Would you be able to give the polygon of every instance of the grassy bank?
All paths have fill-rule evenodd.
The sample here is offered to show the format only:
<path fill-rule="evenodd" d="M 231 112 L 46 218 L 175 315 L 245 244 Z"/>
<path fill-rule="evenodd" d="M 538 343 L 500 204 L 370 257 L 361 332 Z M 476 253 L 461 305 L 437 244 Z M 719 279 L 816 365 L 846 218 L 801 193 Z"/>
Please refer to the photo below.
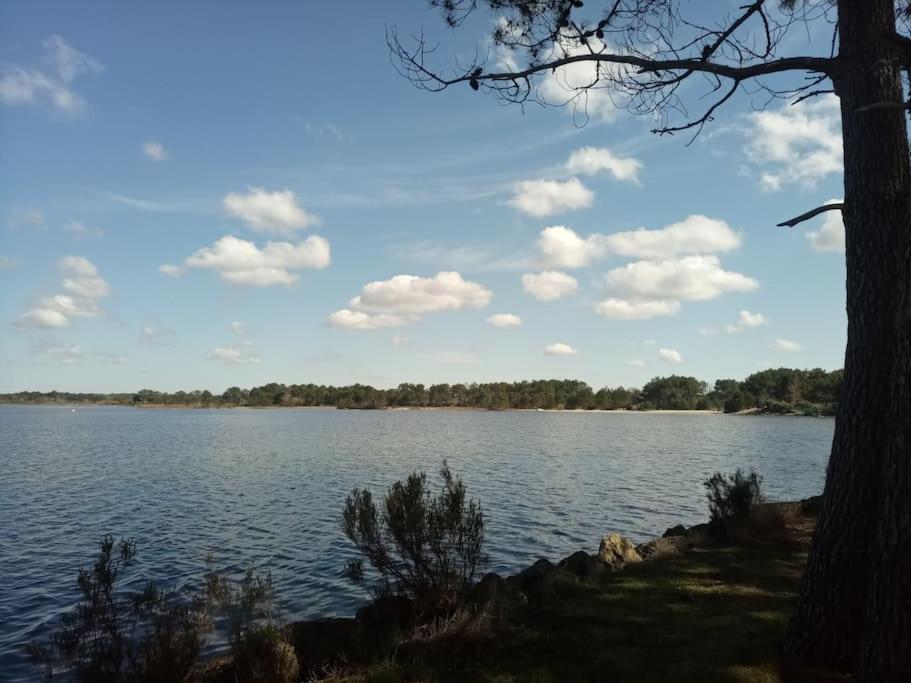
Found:
<path fill-rule="evenodd" d="M 349 681 L 597 681 L 783 681 L 778 648 L 797 595 L 812 524 L 807 520 L 782 534 L 756 539 L 745 545 L 693 551 L 676 558 L 627 566 L 624 570 L 593 581 L 582 581 L 566 575 L 555 580 L 548 598 L 532 604 L 507 622 L 462 622 L 404 640 L 389 657 L 373 663 L 338 667 L 322 680 Z M 797 680 L 841 680 L 821 673 L 803 674 Z"/>

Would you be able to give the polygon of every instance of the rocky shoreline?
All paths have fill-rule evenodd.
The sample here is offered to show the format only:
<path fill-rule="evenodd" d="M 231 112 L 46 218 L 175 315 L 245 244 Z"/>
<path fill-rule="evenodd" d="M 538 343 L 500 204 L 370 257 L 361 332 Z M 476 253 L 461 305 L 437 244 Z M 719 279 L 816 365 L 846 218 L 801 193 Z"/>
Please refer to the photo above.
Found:
<path fill-rule="evenodd" d="M 485 574 L 470 590 L 467 597 L 467 609 L 501 621 L 530 604 L 538 604 L 549 599 L 555 584 L 568 578 L 585 581 L 596 580 L 609 573 L 621 571 L 629 565 L 667 560 L 689 552 L 748 540 L 752 537 L 784 528 L 800 517 L 815 517 L 818 511 L 820 495 L 799 501 L 759 503 L 752 507 L 749 518 L 722 525 L 704 523 L 689 527 L 678 525 L 667 529 L 663 535 L 637 545 L 619 534 L 609 533 L 602 538 L 597 553 L 578 551 L 554 563 L 544 557 L 518 573 L 505 577 L 492 573 Z M 289 624 L 290 639 L 299 657 L 302 671 L 309 669 L 315 672 L 331 668 L 346 661 L 348 652 L 361 651 L 366 647 L 382 649 L 399 642 L 413 628 L 414 616 L 411 602 L 405 597 L 389 597 L 376 600 L 359 609 L 353 618 L 325 618 Z"/>

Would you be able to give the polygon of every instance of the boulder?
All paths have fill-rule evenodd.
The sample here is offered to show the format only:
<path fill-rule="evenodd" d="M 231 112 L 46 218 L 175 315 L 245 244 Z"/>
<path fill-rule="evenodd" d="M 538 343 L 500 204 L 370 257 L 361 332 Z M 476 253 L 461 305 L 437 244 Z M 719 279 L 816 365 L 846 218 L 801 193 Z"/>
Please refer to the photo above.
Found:
<path fill-rule="evenodd" d="M 356 645 L 358 638 L 358 622 L 352 618 L 326 618 L 316 620 L 297 622 L 290 625 L 291 641 L 299 655 L 300 663 L 304 669 L 319 668 L 332 664 L 345 661 L 347 652 Z"/>
<path fill-rule="evenodd" d="M 527 597 L 518 586 L 508 582 L 496 573 L 488 573 L 483 576 L 480 581 L 471 588 L 467 596 L 467 601 L 472 604 L 482 606 L 490 612 L 499 616 L 504 616 L 518 610 L 527 605 Z"/>
<path fill-rule="evenodd" d="M 769 503 L 758 503 L 751 506 L 750 511 L 750 527 L 752 531 L 760 532 L 776 531 L 782 529 L 802 515 L 800 502 L 771 502 Z"/>
<path fill-rule="evenodd" d="M 688 550 L 691 546 L 690 540 L 680 534 L 675 536 L 658 538 L 636 546 L 636 551 L 643 560 L 654 560 L 677 556 Z"/>
<path fill-rule="evenodd" d="M 804 516 L 813 517 L 818 516 L 822 499 L 822 495 L 816 495 L 800 501 L 800 511 Z"/>
<path fill-rule="evenodd" d="M 664 533 L 662 537 L 664 538 L 684 536 L 687 534 L 687 529 L 683 524 L 678 524 L 678 525 L 668 528 Z"/>
<path fill-rule="evenodd" d="M 518 574 L 508 578 L 507 581 L 511 584 L 518 587 L 527 597 L 530 602 L 551 596 L 555 590 L 554 585 L 559 575 L 566 573 L 547 559 L 541 559 Z"/>
<path fill-rule="evenodd" d="M 406 630 L 414 622 L 415 612 L 413 602 L 405 596 L 389 596 L 378 598 L 369 604 L 357 610 L 355 619 L 360 626 L 368 631 Z"/>
<path fill-rule="evenodd" d="M 594 556 L 584 551 L 578 551 L 558 562 L 557 566 L 578 577 L 588 579 L 596 578 L 608 571 L 609 567 L 596 556 Z"/>
<path fill-rule="evenodd" d="M 642 558 L 638 554 L 634 545 L 627 539 L 615 533 L 604 536 L 600 544 L 599 549 L 598 556 L 601 561 L 610 566 L 616 568 L 628 563 L 640 562 Z"/>
<path fill-rule="evenodd" d="M 685 536 L 692 547 L 698 547 L 711 544 L 715 540 L 717 535 L 716 529 L 711 523 L 703 523 L 687 528 Z"/>

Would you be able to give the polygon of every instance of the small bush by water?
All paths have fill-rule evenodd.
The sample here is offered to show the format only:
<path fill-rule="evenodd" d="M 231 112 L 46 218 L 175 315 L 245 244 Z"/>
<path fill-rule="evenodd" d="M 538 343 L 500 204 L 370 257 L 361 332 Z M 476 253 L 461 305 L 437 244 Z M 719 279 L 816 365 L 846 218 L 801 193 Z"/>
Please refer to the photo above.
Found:
<path fill-rule="evenodd" d="M 454 476 L 445 461 L 440 470 L 442 485 L 437 495 L 431 493 L 425 472 L 414 472 L 404 482 L 398 481 L 389 488 L 379 509 L 369 489 L 355 489 L 347 498 L 342 516 L 342 529 L 380 578 L 372 588 L 376 596 L 400 595 L 414 600 L 418 611 L 428 615 L 457 608 L 483 565 L 484 517 L 479 503 L 467 497 L 463 479 Z M 367 585 L 367 576 L 362 559 L 347 564 L 346 575 L 360 585 Z"/>
<path fill-rule="evenodd" d="M 704 482 L 710 515 L 712 523 L 717 524 L 731 520 L 744 518 L 749 516 L 750 509 L 753 504 L 763 502 L 763 498 L 761 490 L 762 478 L 756 471 L 751 469 L 747 474 L 739 468 L 732 474 L 724 474 L 717 472 Z"/>

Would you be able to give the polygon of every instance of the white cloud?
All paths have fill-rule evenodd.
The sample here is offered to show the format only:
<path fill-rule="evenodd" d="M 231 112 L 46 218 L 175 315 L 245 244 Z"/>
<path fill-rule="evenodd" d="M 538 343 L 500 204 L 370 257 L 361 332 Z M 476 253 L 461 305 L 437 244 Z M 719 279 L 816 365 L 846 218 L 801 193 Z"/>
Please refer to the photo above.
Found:
<path fill-rule="evenodd" d="M 203 247 L 186 258 L 182 267 L 171 264 L 160 265 L 159 272 L 176 278 L 188 269 L 194 268 L 215 270 L 225 280 L 234 284 L 256 286 L 267 286 L 279 284 L 290 285 L 297 281 L 298 276 L 290 271 L 306 268 L 322 269 L 330 265 L 330 245 L 323 237 L 313 235 L 296 244 L 285 242 L 267 242 L 262 249 L 252 242 L 228 235 L 218 240 L 210 247 Z"/>
<path fill-rule="evenodd" d="M 487 322 L 492 325 L 499 328 L 520 326 L 522 323 L 522 319 L 518 315 L 507 313 L 502 313 L 500 314 L 494 314 L 486 319 Z"/>
<path fill-rule="evenodd" d="M 546 355 L 561 356 L 575 355 L 579 352 L 576 349 L 569 345 L 561 342 L 556 342 L 545 347 L 544 352 Z"/>
<path fill-rule="evenodd" d="M 638 368 L 643 368 L 647 366 L 644 360 L 635 359 L 637 360 L 631 360 L 626 363 L 627 367 Z"/>
<path fill-rule="evenodd" d="M 777 338 L 769 347 L 770 349 L 787 352 L 797 352 L 802 350 L 802 346 L 798 343 L 793 341 L 781 338 Z"/>
<path fill-rule="evenodd" d="M 50 328 L 65 327 L 69 325 L 69 320 L 64 314 L 57 310 L 45 308 L 33 308 L 23 314 L 17 319 L 15 324 L 20 327 L 41 327 Z"/>
<path fill-rule="evenodd" d="M 767 324 L 768 320 L 761 314 L 757 313 L 752 313 L 747 310 L 741 310 L 737 322 L 733 324 L 729 324 L 725 326 L 726 333 L 737 333 L 742 331 L 747 328 L 761 326 Z"/>
<path fill-rule="evenodd" d="M 323 136 L 329 136 L 334 138 L 340 142 L 344 141 L 344 137 L 340 128 L 332 123 L 328 123 L 323 125 L 316 125 L 306 122 L 305 125 L 305 131 L 309 134 Z"/>
<path fill-rule="evenodd" d="M 76 363 L 83 357 L 81 348 L 77 345 L 60 345 L 56 346 L 47 346 L 42 349 L 43 353 L 63 363 L 68 364 Z"/>
<path fill-rule="evenodd" d="M 537 243 L 537 248 L 545 264 L 552 267 L 575 268 L 589 266 L 595 261 L 605 257 L 607 250 L 607 239 L 605 235 L 594 234 L 584 239 L 571 229 L 564 226 L 559 225 L 544 228 L 540 233 Z"/>
<path fill-rule="evenodd" d="M 7 223 L 8 227 L 16 229 L 19 228 L 33 228 L 42 229 L 47 227 L 44 214 L 40 209 L 30 208 L 20 211 L 14 211 L 8 218 Z"/>
<path fill-rule="evenodd" d="M 142 144 L 141 148 L 145 156 L 151 160 L 159 162 L 167 160 L 169 158 L 169 154 L 161 142 L 147 141 Z"/>
<path fill-rule="evenodd" d="M 289 235 L 300 229 L 319 224 L 319 218 L 315 215 L 307 212 L 297 204 L 294 193 L 288 188 L 271 192 L 255 187 L 248 187 L 247 194 L 230 193 L 223 199 L 223 205 L 230 215 L 240 218 L 247 226 L 256 231 Z"/>
<path fill-rule="evenodd" d="M 604 172 L 608 173 L 620 181 L 640 184 L 638 175 L 643 166 L 642 162 L 634 158 L 627 158 L 617 157 L 608 148 L 583 147 L 572 152 L 566 164 L 566 169 L 570 174 L 593 175 Z"/>
<path fill-rule="evenodd" d="M 86 238 L 99 238 L 103 236 L 103 231 L 97 227 L 90 227 L 79 221 L 71 221 L 63 224 L 61 228 L 63 231 L 72 235 L 73 239 L 77 241 Z"/>
<path fill-rule="evenodd" d="M 751 113 L 748 118 L 746 154 L 750 161 L 764 169 L 760 176 L 760 186 L 764 191 L 773 192 L 786 187 L 798 186 L 813 189 L 825 176 L 842 172 L 842 146 L 839 99 L 833 95 L 827 95 L 793 106 L 784 103 L 780 108 Z"/>
<path fill-rule="evenodd" d="M 608 272 L 606 282 L 611 287 L 626 291 L 637 297 L 652 299 L 707 300 L 732 291 L 754 291 L 759 285 L 757 281 L 742 274 L 724 270 L 716 256 L 690 256 L 679 259 L 659 261 L 646 260 L 634 262 Z"/>
<path fill-rule="evenodd" d="M 554 70 L 548 71 L 538 86 L 538 98 L 549 104 L 556 105 L 573 104 L 573 112 L 581 111 L 583 116 L 609 121 L 616 117 L 617 107 L 604 81 L 626 69 L 621 66 L 587 60 L 567 64 Z M 591 52 L 610 52 L 609 48 L 601 41 L 593 37 L 589 38 L 586 45 L 563 35 L 553 50 L 552 58 L 570 57 Z"/>
<path fill-rule="evenodd" d="M 699 334 L 705 336 L 710 336 L 717 335 L 720 331 L 716 328 L 701 327 L 697 330 Z"/>
<path fill-rule="evenodd" d="M 522 286 L 526 293 L 530 294 L 540 301 L 550 301 L 575 294 L 578 288 L 578 283 L 576 279 L 564 273 L 556 271 L 547 271 L 535 274 L 522 274 Z"/>
<path fill-rule="evenodd" d="M 653 259 L 670 258 L 680 255 L 696 255 L 730 251 L 741 246 L 741 238 L 725 221 L 696 214 L 689 216 L 682 221 L 671 224 L 661 229 L 651 230 L 643 228 L 606 235 L 606 248 L 611 252 L 619 255 Z"/>
<path fill-rule="evenodd" d="M 806 237 L 814 250 L 821 252 L 845 252 L 845 229 L 842 212 L 838 210 L 832 210 L 825 213 L 818 230 L 807 232 Z M 840 203 L 842 199 L 831 199 L 825 204 Z"/>
<path fill-rule="evenodd" d="M 672 300 L 626 300 L 614 298 L 609 298 L 596 304 L 594 309 L 597 314 L 608 319 L 623 320 L 638 320 L 647 319 L 659 316 L 668 316 L 675 315 L 680 309 L 680 301 Z"/>
<path fill-rule="evenodd" d="M 68 326 L 70 317 L 98 317 L 101 313 L 97 300 L 109 296 L 111 292 L 110 286 L 101 276 L 96 266 L 82 256 L 66 255 L 57 262 L 58 268 L 64 276 L 60 285 L 68 293 L 39 298 L 38 305 L 17 318 L 15 324 L 20 327 L 43 327 L 50 328 Z"/>
<path fill-rule="evenodd" d="M 232 332 L 237 336 L 241 337 L 245 336 L 247 332 L 246 327 L 243 322 L 239 321 L 232 321 L 231 326 Z"/>
<path fill-rule="evenodd" d="M 428 313 L 469 308 L 478 309 L 488 305 L 492 297 L 492 292 L 481 284 L 465 280 L 458 272 L 442 271 L 431 278 L 408 275 L 398 275 L 384 281 L 375 281 L 364 285 L 359 295 L 351 299 L 348 308 L 342 309 L 330 315 L 328 321 L 330 325 L 343 328 L 366 330 L 405 325 Z"/>
<path fill-rule="evenodd" d="M 45 51 L 39 67 L 23 67 L 16 64 L 0 67 L 0 102 L 7 105 L 21 105 L 43 103 L 62 113 L 77 113 L 85 107 L 84 99 L 72 89 L 71 84 L 78 77 L 84 74 L 99 73 L 104 70 L 102 64 L 92 57 L 75 49 L 59 36 L 51 35 L 42 42 Z"/>
<path fill-rule="evenodd" d="M 369 330 L 392 327 L 400 327 L 408 324 L 409 320 L 401 316 L 385 314 L 371 314 L 361 311 L 356 311 L 345 308 L 337 311 L 329 315 L 328 322 L 331 326 L 348 329 Z"/>
<path fill-rule="evenodd" d="M 676 349 L 663 348 L 659 348 L 657 354 L 659 358 L 669 363 L 678 364 L 682 362 L 682 356 Z"/>
<path fill-rule="evenodd" d="M 641 228 L 609 234 L 593 234 L 583 238 L 571 229 L 561 225 L 548 227 L 542 230 L 537 241 L 537 248 L 544 263 L 551 267 L 575 268 L 587 266 L 612 254 L 650 259 L 663 259 L 686 255 L 695 255 L 729 251 L 740 246 L 741 238 L 725 221 L 698 215 L 691 215 L 681 221 L 656 230 Z"/>
<path fill-rule="evenodd" d="M 594 198 L 594 193 L 583 185 L 575 176 L 565 181 L 555 180 L 535 180 L 518 182 L 515 186 L 513 196 L 507 203 L 523 213 L 540 218 L 571 210 L 585 208 L 592 205 Z"/>
<path fill-rule="evenodd" d="M 242 349 L 229 346 L 227 347 L 218 347 L 213 350 L 210 358 L 230 364 L 258 364 L 262 361 L 259 356 L 245 348 Z"/>

